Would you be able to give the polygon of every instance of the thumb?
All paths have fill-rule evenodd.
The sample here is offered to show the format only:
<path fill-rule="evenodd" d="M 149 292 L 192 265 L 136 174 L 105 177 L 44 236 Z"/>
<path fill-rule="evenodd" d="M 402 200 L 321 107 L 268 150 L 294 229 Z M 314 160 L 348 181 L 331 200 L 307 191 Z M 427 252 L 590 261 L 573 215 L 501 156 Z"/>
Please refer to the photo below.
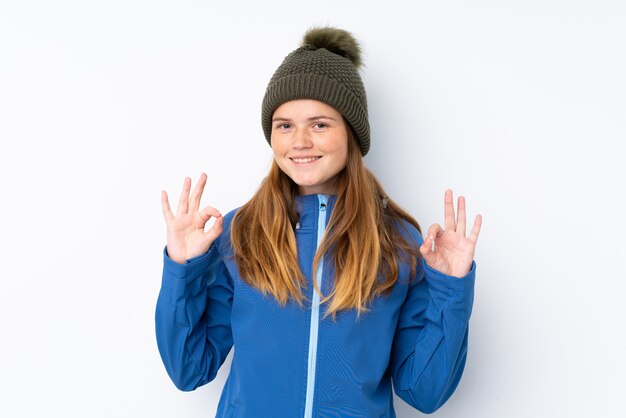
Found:
<path fill-rule="evenodd" d="M 436 267 L 441 263 L 440 257 L 441 255 L 432 250 L 434 242 L 434 238 L 429 235 L 420 248 L 420 253 L 422 254 L 424 262 L 432 268 L 440 270 Z"/>
<path fill-rule="evenodd" d="M 434 256 L 434 252 L 432 251 L 433 241 L 430 235 L 428 235 L 421 246 L 419 247 L 420 252 L 426 261 L 432 260 Z"/>
<path fill-rule="evenodd" d="M 223 216 L 219 216 L 215 221 L 212 227 L 208 230 L 204 232 L 204 235 L 208 242 L 211 243 L 222 233 L 223 229 Z"/>

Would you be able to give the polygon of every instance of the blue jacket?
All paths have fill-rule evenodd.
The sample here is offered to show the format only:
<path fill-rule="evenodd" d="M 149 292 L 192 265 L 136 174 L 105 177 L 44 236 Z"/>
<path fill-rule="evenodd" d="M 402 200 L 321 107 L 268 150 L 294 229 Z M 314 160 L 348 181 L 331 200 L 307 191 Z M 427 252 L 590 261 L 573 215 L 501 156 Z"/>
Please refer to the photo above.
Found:
<path fill-rule="evenodd" d="M 303 195 L 296 198 L 301 220 L 295 229 L 300 267 L 307 280 L 305 309 L 292 300 L 283 308 L 272 298 L 249 286 L 239 276 L 230 243 L 230 226 L 235 210 L 224 216 L 224 231 L 205 253 L 179 264 L 169 258 L 165 246 L 162 284 L 156 307 L 156 335 L 159 351 L 169 376 L 180 390 L 190 391 L 213 380 L 234 344 L 234 353 L 229 374 L 218 404 L 217 417 L 259 417 L 284 418 L 360 417 L 364 418 L 395 417 L 391 385 L 399 397 L 422 412 L 431 413 L 440 407 L 451 395 L 459 382 L 465 365 L 468 339 L 468 322 L 471 314 L 476 265 L 473 260 L 469 274 L 461 278 L 444 275 L 423 263 L 418 263 L 417 280 L 410 281 L 409 265 L 401 264 L 399 279 L 389 296 L 377 298 L 357 322 L 355 310 L 339 311 L 334 323 L 331 316 L 322 320 L 326 305 L 319 306 L 319 296 L 312 286 L 312 263 L 336 200 L 336 195 Z M 325 295 L 330 292 L 333 279 L 333 263 L 323 260 L 316 279 Z M 424 240 L 418 231 L 407 223 L 414 238 L 420 246 Z"/>

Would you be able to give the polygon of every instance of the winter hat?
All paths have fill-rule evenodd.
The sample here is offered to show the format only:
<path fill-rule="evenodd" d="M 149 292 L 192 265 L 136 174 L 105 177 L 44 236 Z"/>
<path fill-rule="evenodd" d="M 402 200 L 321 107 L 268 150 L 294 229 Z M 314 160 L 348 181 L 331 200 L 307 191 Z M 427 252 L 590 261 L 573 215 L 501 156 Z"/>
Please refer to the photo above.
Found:
<path fill-rule="evenodd" d="M 342 114 L 356 133 L 362 156 L 366 155 L 370 146 L 370 134 L 368 118 L 366 93 L 358 71 L 361 64 L 361 50 L 355 38 L 347 31 L 331 27 L 309 29 L 304 36 L 300 47 L 288 54 L 271 78 L 262 103 L 262 127 L 267 141 L 271 146 L 272 115 L 279 106 L 288 101 L 298 99 L 315 99 L 330 105 Z"/>

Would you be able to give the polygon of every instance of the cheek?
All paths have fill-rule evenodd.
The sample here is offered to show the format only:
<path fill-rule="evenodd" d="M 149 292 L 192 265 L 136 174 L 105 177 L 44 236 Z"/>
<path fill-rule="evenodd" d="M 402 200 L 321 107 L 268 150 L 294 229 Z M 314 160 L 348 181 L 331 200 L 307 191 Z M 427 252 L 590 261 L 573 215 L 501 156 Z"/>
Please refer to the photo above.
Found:
<path fill-rule="evenodd" d="M 337 146 L 336 150 L 335 151 L 338 158 L 341 162 L 343 166 L 347 163 L 347 159 L 348 149 L 347 139 L 344 139 L 341 143 L 341 145 Z"/>
<path fill-rule="evenodd" d="M 270 144 L 274 155 L 280 155 L 282 151 L 283 146 L 282 148 L 280 141 L 277 140 L 273 137 L 271 137 L 271 142 Z"/>
<path fill-rule="evenodd" d="M 284 158 L 283 158 L 287 151 L 285 144 L 275 140 L 272 137 L 271 146 L 273 154 L 273 159 L 284 173 L 288 169 L 287 164 Z"/>

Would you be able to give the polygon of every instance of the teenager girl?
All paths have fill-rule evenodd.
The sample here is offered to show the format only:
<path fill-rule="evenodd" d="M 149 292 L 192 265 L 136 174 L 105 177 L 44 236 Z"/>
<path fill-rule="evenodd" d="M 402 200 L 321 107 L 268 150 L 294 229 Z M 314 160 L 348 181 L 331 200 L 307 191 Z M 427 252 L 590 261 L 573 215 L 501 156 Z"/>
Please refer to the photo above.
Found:
<path fill-rule="evenodd" d="M 254 196 L 245 205 L 222 216 L 214 207 L 199 208 L 207 177 L 203 172 L 190 197 L 191 179 L 186 177 L 175 216 L 171 211 L 166 192 L 162 191 L 162 206 L 167 228 L 162 285 L 156 308 L 156 333 L 159 351 L 168 374 L 180 390 L 190 391 L 213 380 L 233 345 L 235 354 L 217 409 L 217 417 L 395 417 L 392 388 L 399 397 L 426 414 L 438 409 L 454 392 L 465 366 L 476 266 L 473 258 L 482 220 L 479 214 L 467 237 L 464 197 L 459 197 L 456 219 L 451 189 L 444 193 L 445 229 L 434 223 L 423 240 L 419 224 L 384 193 L 382 186 L 362 162 L 370 144 L 366 94 L 359 74 L 360 48 L 350 33 L 335 28 L 318 28 L 306 33 L 301 47 L 289 54 L 273 75 L 262 102 L 262 128 L 274 155 L 271 169 Z M 204 232 L 205 224 L 213 217 L 214 225 Z"/>

